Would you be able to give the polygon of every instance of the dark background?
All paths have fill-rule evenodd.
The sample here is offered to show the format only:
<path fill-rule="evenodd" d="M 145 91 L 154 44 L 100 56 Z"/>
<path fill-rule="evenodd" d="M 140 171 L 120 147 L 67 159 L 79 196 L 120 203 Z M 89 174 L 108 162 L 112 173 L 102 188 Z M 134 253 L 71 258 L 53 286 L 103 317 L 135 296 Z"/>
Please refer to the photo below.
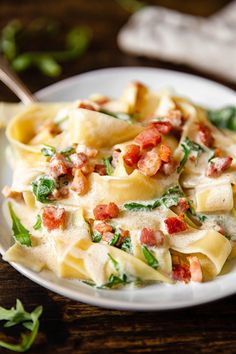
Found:
<path fill-rule="evenodd" d="M 28 309 L 32 309 L 37 305 L 42 304 L 44 308 L 39 336 L 29 353 L 61 353 L 65 354 L 84 353 L 179 353 L 187 354 L 204 353 L 236 353 L 236 295 L 214 303 L 182 310 L 149 313 L 105 310 L 76 302 L 55 294 L 35 284 L 18 273 L 6 263 L 0 260 L 0 306 L 9 307 L 14 305 L 16 298 L 20 298 Z M 115 0 L 40 0 L 0 0 L 0 29 L 9 21 L 15 18 L 19 18 L 26 24 L 40 16 L 46 16 L 59 20 L 66 30 L 76 25 L 86 24 L 93 29 L 93 39 L 90 47 L 83 57 L 78 60 L 63 65 L 63 74 L 57 79 L 48 78 L 33 70 L 20 75 L 23 80 L 33 92 L 61 79 L 90 70 L 104 67 L 125 66 L 151 66 L 165 68 L 198 74 L 222 82 L 218 78 L 201 73 L 184 66 L 140 58 L 131 57 L 119 51 L 116 42 L 116 35 L 121 26 L 126 22 L 130 14 L 120 7 Z M 188 13 L 203 16 L 209 16 L 230 1 L 222 0 L 161 0 L 146 2 L 161 5 Z M 15 97 L 0 83 L 0 100 L 16 101 Z M 224 82 L 223 83 L 236 89 L 236 85 Z M 0 349 L 0 353 L 9 353 L 9 351 Z"/>

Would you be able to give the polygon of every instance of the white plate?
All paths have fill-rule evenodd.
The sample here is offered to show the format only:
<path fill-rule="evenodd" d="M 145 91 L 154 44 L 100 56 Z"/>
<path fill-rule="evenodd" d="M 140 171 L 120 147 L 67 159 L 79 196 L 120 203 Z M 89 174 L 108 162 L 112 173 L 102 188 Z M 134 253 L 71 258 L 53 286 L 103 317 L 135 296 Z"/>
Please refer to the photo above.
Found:
<path fill-rule="evenodd" d="M 11 263 L 18 271 L 35 282 L 57 293 L 73 299 L 94 305 L 116 309 L 139 310 L 161 310 L 181 308 L 216 300 L 236 292 L 236 264 L 232 264 L 232 268 L 229 273 L 219 276 L 213 281 L 201 284 L 191 284 L 187 285 L 181 284 L 174 285 L 158 284 L 135 290 L 96 290 L 82 283 L 58 278 L 48 270 L 37 274 L 23 266 Z M 187 74 L 151 68 L 127 68 L 113 68 L 94 71 L 76 76 L 53 85 L 38 92 L 37 96 L 40 100 L 49 101 L 64 101 L 87 97 L 91 94 L 97 92 L 116 97 L 120 94 L 126 84 L 134 80 L 142 81 L 153 89 L 168 87 L 174 88 L 181 95 L 187 96 L 195 102 L 208 107 L 217 108 L 229 104 L 236 104 L 236 95 L 233 91 L 223 86 L 208 80 Z M 0 211 L 1 253 L 5 251 L 11 242 L 10 231 L 4 221 L 3 216 Z M 4 154 L 2 153 L 0 159 L 0 165 L 5 167 L 2 171 L 0 179 L 0 189 L 11 181 L 11 172 L 7 166 Z M 3 152 L 6 144 L 6 140 L 1 132 L 0 145 L 0 151 Z M 0 201 L 2 204 L 2 196 Z"/>

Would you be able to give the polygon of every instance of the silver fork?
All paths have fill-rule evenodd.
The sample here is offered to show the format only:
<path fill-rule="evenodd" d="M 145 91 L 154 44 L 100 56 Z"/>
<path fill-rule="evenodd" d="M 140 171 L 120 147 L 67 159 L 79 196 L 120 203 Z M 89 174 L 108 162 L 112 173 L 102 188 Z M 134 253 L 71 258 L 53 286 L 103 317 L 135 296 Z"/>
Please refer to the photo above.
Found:
<path fill-rule="evenodd" d="M 19 99 L 26 105 L 34 102 L 38 100 L 35 97 L 19 78 L 10 67 L 5 59 L 1 56 L 0 57 L 0 81 L 2 81 L 10 90 L 14 92 Z"/>

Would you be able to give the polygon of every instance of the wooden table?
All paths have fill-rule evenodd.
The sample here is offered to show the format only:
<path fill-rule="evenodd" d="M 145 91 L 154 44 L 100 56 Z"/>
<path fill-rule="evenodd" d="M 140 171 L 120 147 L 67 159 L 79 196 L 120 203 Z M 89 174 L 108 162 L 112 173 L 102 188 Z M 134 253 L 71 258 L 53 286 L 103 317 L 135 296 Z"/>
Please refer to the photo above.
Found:
<path fill-rule="evenodd" d="M 188 309 L 152 313 L 105 310 L 76 302 L 55 294 L 35 284 L 21 275 L 5 262 L 0 259 L 0 306 L 9 307 L 14 304 L 16 298 L 20 298 L 29 310 L 42 303 L 44 309 L 39 336 L 29 353 L 49 354 L 53 353 L 70 354 L 78 353 L 82 354 L 89 353 L 178 353 L 186 354 L 205 353 L 236 353 L 236 295 L 217 302 Z M 92 27 L 94 33 L 93 42 L 87 53 L 78 61 L 65 65 L 63 74 L 60 79 L 93 69 L 111 66 L 122 66 L 145 65 L 166 68 L 199 74 L 189 68 L 141 58 L 130 57 L 120 52 L 116 44 L 116 34 L 120 27 L 127 19 L 129 15 L 112 0 L 89 1 L 77 0 L 43 0 L 39 1 L 29 0 L 22 1 L 16 0 L 0 0 L 0 29 L 12 18 L 20 18 L 26 23 L 39 16 L 46 15 L 62 21 L 65 28 L 78 24 L 86 24 Z M 208 15 L 220 8 L 227 1 L 223 0 L 174 1 L 168 0 L 160 0 L 156 3 L 198 15 Z M 36 72 L 31 71 L 20 76 L 33 92 L 56 81 L 42 76 Z M 0 84 L 0 100 L 14 101 L 15 97 L 4 87 Z M 4 354 L 10 351 L 0 349 L 0 353 Z"/>

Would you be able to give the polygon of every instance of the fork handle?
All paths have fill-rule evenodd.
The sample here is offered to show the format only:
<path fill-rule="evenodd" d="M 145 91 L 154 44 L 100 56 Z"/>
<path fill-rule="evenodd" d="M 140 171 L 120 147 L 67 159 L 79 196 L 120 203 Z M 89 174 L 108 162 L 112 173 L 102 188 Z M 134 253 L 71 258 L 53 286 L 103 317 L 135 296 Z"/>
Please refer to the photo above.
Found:
<path fill-rule="evenodd" d="M 0 57 L 0 81 L 2 81 L 10 90 L 14 92 L 19 99 L 26 105 L 34 102 L 37 101 L 35 97 L 23 83 L 19 78 L 13 71 L 9 66 L 6 60 L 2 57 Z"/>

